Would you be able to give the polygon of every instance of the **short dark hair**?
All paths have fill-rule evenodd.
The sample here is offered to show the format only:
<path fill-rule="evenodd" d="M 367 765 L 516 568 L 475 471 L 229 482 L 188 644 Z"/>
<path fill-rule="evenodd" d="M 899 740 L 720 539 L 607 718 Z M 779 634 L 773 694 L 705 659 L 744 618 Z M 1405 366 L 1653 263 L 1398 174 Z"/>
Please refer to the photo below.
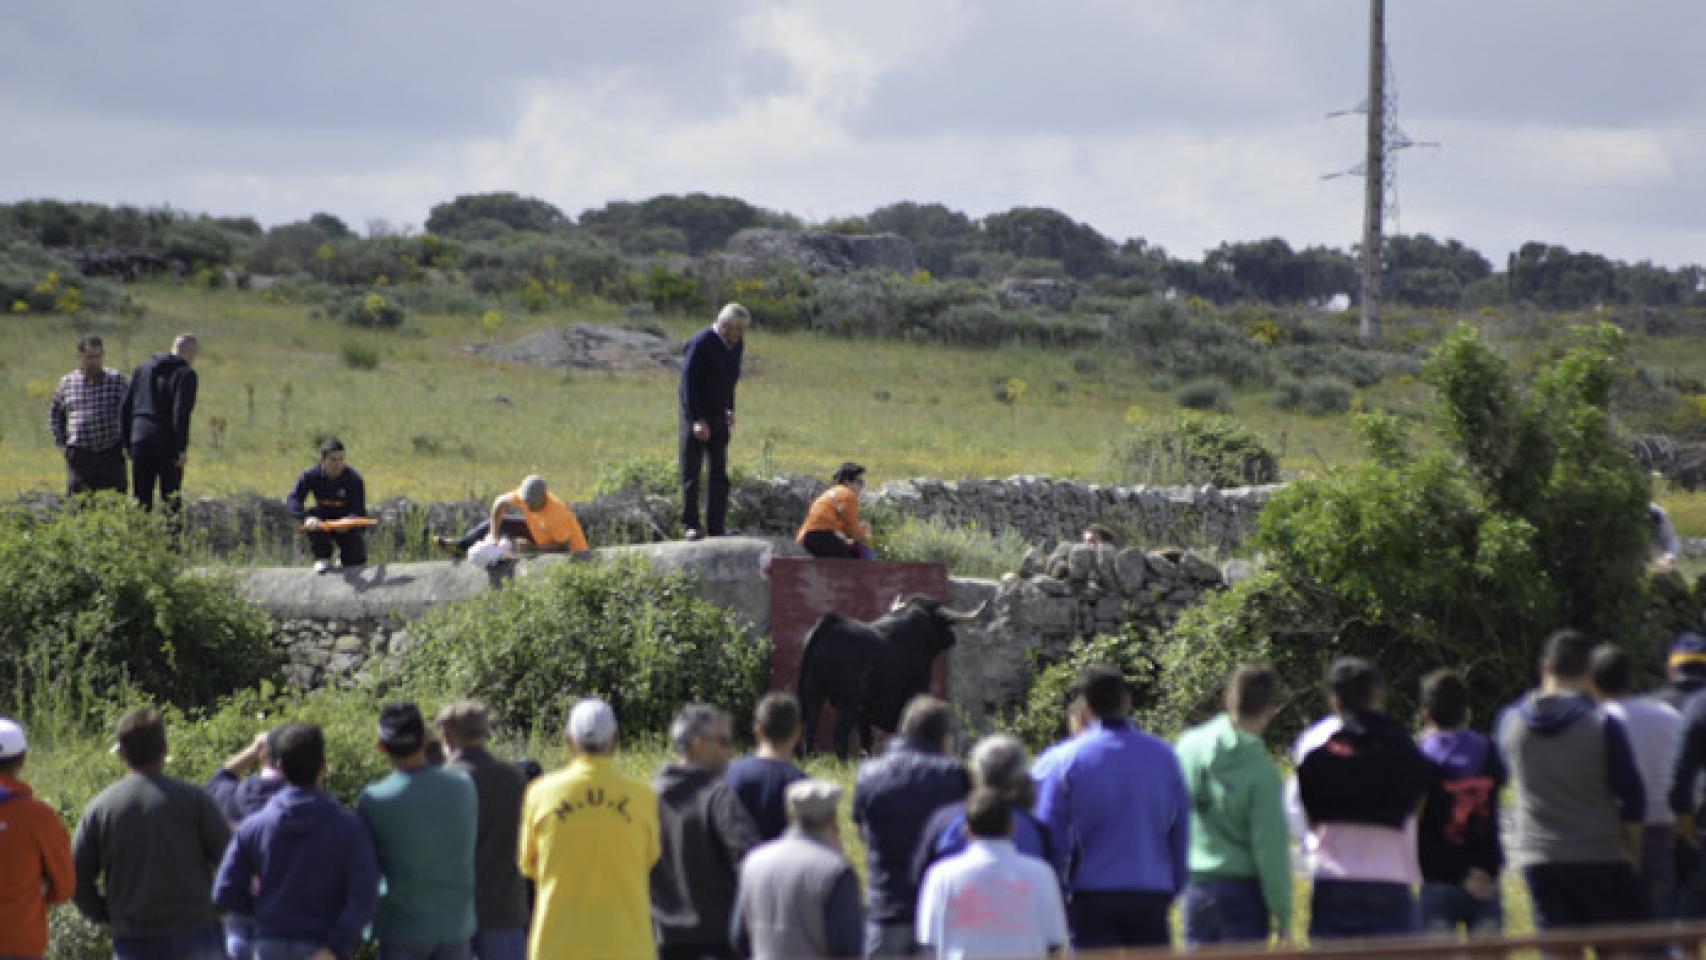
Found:
<path fill-rule="evenodd" d="M 91 348 L 102 348 L 104 351 L 104 342 L 101 336 L 97 335 L 88 335 L 79 339 L 77 343 L 77 349 L 79 353 L 85 352 Z"/>
<path fill-rule="evenodd" d="M 320 458 L 323 458 L 334 452 L 341 452 L 345 451 L 345 446 L 342 440 L 334 435 L 323 440 L 319 445 L 318 449 Z"/>
<path fill-rule="evenodd" d="M 23 766 L 28 753 L 26 752 L 0 761 L 0 775 L 15 776 Z"/>
<path fill-rule="evenodd" d="M 900 724 L 900 734 L 909 739 L 920 740 L 933 745 L 941 743 L 952 734 L 954 726 L 954 716 L 950 707 L 942 701 L 928 694 L 915 696 L 904 709 Z"/>
<path fill-rule="evenodd" d="M 754 711 L 754 724 L 762 741 L 773 744 L 783 744 L 800 732 L 801 723 L 801 706 L 794 694 L 784 691 L 772 691 L 759 700 Z"/>
<path fill-rule="evenodd" d="M 1128 706 L 1128 688 L 1123 675 L 1114 667 L 1105 663 L 1096 663 L 1086 667 L 1080 672 L 1073 689 L 1075 699 L 1081 699 L 1096 718 L 1104 720 L 1116 719 L 1124 715 Z"/>
<path fill-rule="evenodd" d="M 289 784 L 301 787 L 314 787 L 326 762 L 326 747 L 323 732 L 318 726 L 304 723 L 292 723 L 278 729 L 274 740 L 277 752 L 274 762 Z"/>
<path fill-rule="evenodd" d="M 1553 677 L 1570 680 L 1585 679 L 1590 675 L 1594 646 L 1593 641 L 1577 630 L 1566 628 L 1555 631 L 1546 641 L 1542 658 L 1542 669 Z"/>
<path fill-rule="evenodd" d="M 851 462 L 845 462 L 833 473 L 831 480 L 832 484 L 838 484 L 849 483 L 863 479 L 866 469 L 863 465 Z"/>
<path fill-rule="evenodd" d="M 394 759 L 403 760 L 423 750 L 427 740 L 424 720 L 418 706 L 412 702 L 401 702 L 382 705 L 378 726 L 380 742 L 386 754 Z"/>
<path fill-rule="evenodd" d="M 988 788 L 977 788 L 972 791 L 966 802 L 965 816 L 967 831 L 974 836 L 988 838 L 1006 837 L 1011 834 L 1013 822 L 1011 804 L 999 791 Z"/>
<path fill-rule="evenodd" d="M 1591 660 L 1591 671 L 1594 685 L 1602 695 L 1616 697 L 1628 695 L 1633 689 L 1633 665 L 1631 659 L 1620 647 L 1607 643 L 1602 643 L 1594 650 Z"/>
<path fill-rule="evenodd" d="M 1325 684 L 1338 703 L 1341 711 L 1370 710 L 1382 685 L 1381 673 L 1373 663 L 1363 658 L 1346 656 L 1334 660 L 1329 667 L 1325 679 Z"/>
<path fill-rule="evenodd" d="M 1273 667 L 1263 664 L 1240 665 L 1229 678 L 1226 697 L 1229 710 L 1239 718 L 1251 718 L 1259 716 L 1270 709 L 1278 702 L 1280 690 L 1280 679 Z"/>
<path fill-rule="evenodd" d="M 1455 669 L 1441 668 L 1428 673 L 1422 678 L 1420 686 L 1421 711 L 1426 719 L 1436 726 L 1445 729 L 1454 729 L 1463 726 L 1467 718 L 1469 706 L 1469 691 L 1464 678 Z"/>
<path fill-rule="evenodd" d="M 130 711 L 121 716 L 114 728 L 121 756 L 128 766 L 138 769 L 154 766 L 166 759 L 167 745 L 164 721 L 159 711 L 149 708 L 138 708 Z"/>

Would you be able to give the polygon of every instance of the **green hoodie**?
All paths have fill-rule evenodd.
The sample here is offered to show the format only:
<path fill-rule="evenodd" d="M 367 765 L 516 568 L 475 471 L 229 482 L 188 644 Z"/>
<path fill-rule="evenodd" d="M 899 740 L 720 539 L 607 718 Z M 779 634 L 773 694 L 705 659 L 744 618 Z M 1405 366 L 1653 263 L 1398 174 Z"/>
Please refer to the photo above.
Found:
<path fill-rule="evenodd" d="M 1277 934 L 1287 935 L 1292 908 L 1289 833 L 1283 809 L 1280 776 L 1260 737 L 1237 728 L 1225 713 L 1183 733 L 1175 748 L 1192 801 L 1189 859 L 1190 880 L 1258 879 Z"/>

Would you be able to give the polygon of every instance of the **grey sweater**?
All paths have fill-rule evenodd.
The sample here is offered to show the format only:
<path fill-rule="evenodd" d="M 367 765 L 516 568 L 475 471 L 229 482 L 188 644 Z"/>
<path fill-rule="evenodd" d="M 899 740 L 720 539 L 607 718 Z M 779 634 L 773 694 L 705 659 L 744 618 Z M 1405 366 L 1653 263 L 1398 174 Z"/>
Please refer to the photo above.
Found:
<path fill-rule="evenodd" d="M 230 838 L 230 825 L 215 803 L 200 787 L 157 773 L 131 773 L 99 794 L 85 810 L 72 843 L 76 873 L 75 906 L 93 922 L 110 924 L 113 937 L 161 937 L 185 935 L 219 923 L 210 897 L 214 876 Z"/>
<path fill-rule="evenodd" d="M 1645 793 L 1626 734 L 1618 721 L 1579 695 L 1534 693 L 1502 713 L 1494 725 L 1495 743 L 1516 787 L 1516 838 L 1508 859 L 1516 867 L 1558 863 L 1610 863 L 1630 860 L 1622 826 L 1644 822 Z"/>

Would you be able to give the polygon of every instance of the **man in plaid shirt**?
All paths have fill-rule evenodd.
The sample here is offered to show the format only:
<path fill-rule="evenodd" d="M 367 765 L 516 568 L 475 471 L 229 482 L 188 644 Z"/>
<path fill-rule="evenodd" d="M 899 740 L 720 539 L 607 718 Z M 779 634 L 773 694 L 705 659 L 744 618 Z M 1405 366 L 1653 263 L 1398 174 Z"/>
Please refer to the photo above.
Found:
<path fill-rule="evenodd" d="M 127 483 L 121 408 L 128 389 L 128 380 L 119 370 L 104 367 L 104 344 L 99 336 L 86 336 L 77 343 L 79 367 L 60 379 L 50 404 L 50 428 L 56 446 L 61 450 L 67 465 L 67 496 L 103 489 L 126 493 Z"/>

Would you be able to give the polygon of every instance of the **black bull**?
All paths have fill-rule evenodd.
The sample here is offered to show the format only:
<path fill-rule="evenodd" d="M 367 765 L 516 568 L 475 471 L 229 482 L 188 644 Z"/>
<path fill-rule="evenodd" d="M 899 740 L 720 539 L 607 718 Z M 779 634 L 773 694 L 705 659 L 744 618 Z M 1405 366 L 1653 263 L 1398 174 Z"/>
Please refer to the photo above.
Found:
<path fill-rule="evenodd" d="M 904 706 L 915 696 L 927 692 L 935 658 L 955 644 L 954 625 L 974 619 L 983 608 L 965 614 L 950 609 L 931 597 L 915 595 L 897 599 L 888 614 L 869 624 L 832 612 L 824 614 L 807 635 L 796 687 L 803 718 L 803 747 L 808 752 L 815 748 L 818 717 L 825 702 L 836 707 L 835 748 L 840 759 L 849 757 L 849 734 L 857 726 L 864 749 L 873 749 L 873 726 L 896 732 Z"/>

